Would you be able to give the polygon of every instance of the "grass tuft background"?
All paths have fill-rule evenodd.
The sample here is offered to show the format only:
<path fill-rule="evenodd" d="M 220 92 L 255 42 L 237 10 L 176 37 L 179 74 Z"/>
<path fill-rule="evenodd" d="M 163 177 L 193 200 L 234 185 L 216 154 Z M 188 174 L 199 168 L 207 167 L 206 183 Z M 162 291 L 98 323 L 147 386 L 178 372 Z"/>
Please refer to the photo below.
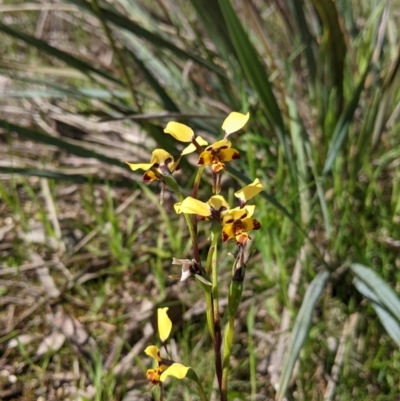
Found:
<path fill-rule="evenodd" d="M 130 171 L 123 162 L 147 161 L 156 146 L 178 155 L 181 147 L 161 131 L 170 119 L 186 123 L 211 140 L 219 136 L 222 121 L 231 110 L 250 112 L 251 118 L 244 131 L 231 137 L 243 158 L 228 168 L 223 189 L 228 199 L 242 185 L 258 176 L 266 189 L 255 203 L 262 228 L 255 236 L 248 264 L 243 301 L 238 314 L 230 399 L 367 400 L 399 400 L 400 326 L 399 276 L 400 258 L 400 161 L 399 1 L 261 0 L 176 1 L 172 0 L 76 0 L 32 1 L 2 0 L 0 7 L 0 302 L 0 400 L 151 400 L 144 373 L 149 364 L 142 350 L 153 341 L 154 310 L 160 305 L 170 305 L 176 329 L 172 346 L 175 354 L 210 382 L 208 360 L 212 358 L 199 289 L 192 282 L 178 283 L 172 276 L 179 274 L 179 267 L 170 265 L 172 258 L 191 258 L 188 234 L 183 220 L 173 213 L 174 196 L 167 192 L 163 207 L 159 206 L 157 185 L 143 187 L 140 175 Z M 232 244 L 222 248 L 220 271 L 223 296 L 229 284 Z M 172 382 L 166 387 L 167 399 L 193 399 L 191 385 Z M 177 178 L 187 192 L 194 177 L 194 161 L 190 157 Z M 201 222 L 202 252 L 206 252 L 207 228 Z M 210 196 L 205 179 L 201 197 Z"/>

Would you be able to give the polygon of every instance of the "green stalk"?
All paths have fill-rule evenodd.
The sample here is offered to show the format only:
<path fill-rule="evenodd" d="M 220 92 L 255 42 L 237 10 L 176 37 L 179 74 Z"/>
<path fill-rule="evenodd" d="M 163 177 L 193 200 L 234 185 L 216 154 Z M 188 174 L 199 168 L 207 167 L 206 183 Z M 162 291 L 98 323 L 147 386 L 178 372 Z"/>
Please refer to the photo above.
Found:
<path fill-rule="evenodd" d="M 224 338 L 223 370 L 221 392 L 227 395 L 228 385 L 229 366 L 234 333 L 234 323 L 237 310 L 241 300 L 243 288 L 243 282 L 245 270 L 245 265 L 242 265 L 234 270 L 234 274 L 230 286 L 228 300 L 228 321 L 225 329 Z"/>
<path fill-rule="evenodd" d="M 217 257 L 217 247 L 219 236 L 221 232 L 221 228 L 219 224 L 213 221 L 211 231 L 211 244 L 207 260 L 206 272 L 211 270 L 212 282 L 212 288 L 211 292 L 212 296 L 212 302 L 213 322 L 215 334 L 214 343 L 215 362 L 216 372 L 220 390 L 221 390 L 221 401 L 226 401 L 227 393 L 223 397 L 222 389 L 222 365 L 221 348 L 222 342 L 221 329 L 221 325 L 219 313 L 218 284 Z"/>

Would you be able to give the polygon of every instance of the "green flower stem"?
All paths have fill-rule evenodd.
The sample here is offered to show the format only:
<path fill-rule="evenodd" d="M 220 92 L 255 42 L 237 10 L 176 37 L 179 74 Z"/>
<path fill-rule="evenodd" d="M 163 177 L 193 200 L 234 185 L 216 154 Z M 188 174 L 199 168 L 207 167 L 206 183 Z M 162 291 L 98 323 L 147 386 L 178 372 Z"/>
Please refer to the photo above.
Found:
<path fill-rule="evenodd" d="M 198 195 L 198 191 L 201 179 L 205 166 L 200 166 L 197 171 L 195 179 L 193 184 L 192 197 L 196 199 Z M 191 216 L 192 225 L 197 239 L 197 220 L 195 215 Z M 196 248 L 197 254 L 199 254 L 198 248 L 197 250 Z M 199 261 L 199 259 L 198 261 L 194 255 L 194 257 L 198 263 Z M 195 250 L 193 246 L 193 251 Z M 196 243 L 197 245 L 197 240 Z"/>
<path fill-rule="evenodd" d="M 212 294 L 205 291 L 206 303 L 206 310 L 207 324 L 211 339 L 212 339 L 213 343 L 215 343 L 215 333 L 214 320 L 213 315 L 214 317 L 213 309 Z"/>
<path fill-rule="evenodd" d="M 228 386 L 228 379 L 230 359 L 234 333 L 234 323 L 237 310 L 241 300 L 243 288 L 243 283 L 245 267 L 244 265 L 235 270 L 233 278 L 230 286 L 228 300 L 228 321 L 225 329 L 224 338 L 223 368 L 222 384 L 221 393 L 227 394 Z"/>
<path fill-rule="evenodd" d="M 222 392 L 222 365 L 221 348 L 222 342 L 221 329 L 221 325 L 219 313 L 218 282 L 217 259 L 217 247 L 219 236 L 221 232 L 221 228 L 219 224 L 213 221 L 211 231 L 211 244 L 207 260 L 206 272 L 211 270 L 212 282 L 212 291 L 211 289 L 212 299 L 213 322 L 215 333 L 214 346 L 216 373 L 221 393 L 221 400 L 226 400 L 226 393 L 224 398 Z"/>
<path fill-rule="evenodd" d="M 205 166 L 200 166 L 197 171 L 193 186 L 192 195 L 193 198 L 197 199 L 199 185 L 201 180 L 202 174 L 205 168 Z"/>

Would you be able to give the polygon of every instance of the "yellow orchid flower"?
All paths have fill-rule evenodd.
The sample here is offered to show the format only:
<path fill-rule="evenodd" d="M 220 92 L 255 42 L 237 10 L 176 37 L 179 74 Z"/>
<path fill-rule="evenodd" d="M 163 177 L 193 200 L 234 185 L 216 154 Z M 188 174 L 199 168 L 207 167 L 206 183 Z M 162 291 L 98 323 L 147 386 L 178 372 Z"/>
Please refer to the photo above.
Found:
<path fill-rule="evenodd" d="M 163 358 L 161 356 L 160 350 L 155 345 L 151 345 L 146 348 L 144 352 L 155 360 L 157 364 L 156 368 L 147 370 L 147 378 L 152 384 L 156 385 L 165 381 L 168 376 L 172 376 L 181 379 L 185 378 L 190 368 L 180 363 L 177 363 L 171 360 Z M 166 308 L 158 308 L 157 313 L 158 331 L 160 339 L 164 343 L 170 335 L 172 327 L 172 323 L 167 314 L 169 308 L 165 307 Z"/>
<path fill-rule="evenodd" d="M 145 348 L 145 353 L 150 356 L 156 361 L 158 366 L 156 368 L 147 370 L 147 377 L 150 382 L 155 385 L 165 381 L 168 376 L 172 376 L 182 380 L 186 375 L 190 367 L 172 361 L 161 357 L 160 350 L 156 346 L 152 345 Z"/>
<path fill-rule="evenodd" d="M 213 195 L 207 202 L 203 202 L 199 200 L 192 197 L 187 197 L 181 202 L 174 205 L 176 213 L 182 213 L 195 214 L 202 217 L 212 217 L 218 221 L 220 221 L 222 216 L 229 210 L 229 205 L 222 196 L 218 195 Z"/>
<path fill-rule="evenodd" d="M 162 149 L 155 149 L 152 153 L 152 157 L 149 163 L 132 163 L 126 162 L 130 168 L 134 171 L 139 169 L 143 170 L 147 170 L 143 176 L 143 180 L 146 184 L 156 180 L 161 180 L 165 175 L 169 175 L 175 171 L 179 169 L 179 164 L 180 158 L 176 162 L 171 154 Z"/>
<path fill-rule="evenodd" d="M 233 194 L 240 200 L 240 204 L 242 208 L 246 203 L 249 200 L 255 196 L 263 190 L 263 186 L 258 178 L 256 178 L 252 183 L 237 191 Z"/>
<path fill-rule="evenodd" d="M 208 144 L 203 138 L 199 137 L 195 138 L 193 130 L 189 127 L 187 125 L 175 122 L 169 122 L 163 131 L 171 135 L 176 139 L 182 142 L 193 142 L 182 151 L 181 155 L 185 155 L 193 152 L 197 149 L 200 153 L 198 164 L 201 165 L 210 165 L 214 174 L 225 169 L 225 162 L 240 158 L 239 152 L 235 149 L 231 148 L 231 142 L 225 138 L 231 134 L 239 130 L 244 127 L 250 117 L 250 113 L 244 114 L 237 112 L 231 112 L 223 122 L 222 127 L 225 133 L 224 139 L 218 141 L 201 151 L 201 146 L 205 146 Z"/>
<path fill-rule="evenodd" d="M 238 207 L 230 210 L 225 214 L 224 214 L 222 222 L 223 223 L 222 236 L 223 243 L 230 239 L 235 238 L 237 243 L 243 244 L 250 238 L 247 232 L 253 230 L 257 230 L 261 228 L 261 224 L 258 220 L 251 218 L 254 212 L 255 206 L 251 205 L 252 206 L 246 206 L 243 208 Z"/>
<path fill-rule="evenodd" d="M 231 142 L 225 139 L 223 139 L 213 144 L 208 146 L 200 155 L 198 161 L 199 165 L 211 165 L 211 170 L 215 173 L 222 171 L 225 167 L 224 163 L 232 160 L 241 158 L 239 152 L 235 149 L 231 148 Z"/>

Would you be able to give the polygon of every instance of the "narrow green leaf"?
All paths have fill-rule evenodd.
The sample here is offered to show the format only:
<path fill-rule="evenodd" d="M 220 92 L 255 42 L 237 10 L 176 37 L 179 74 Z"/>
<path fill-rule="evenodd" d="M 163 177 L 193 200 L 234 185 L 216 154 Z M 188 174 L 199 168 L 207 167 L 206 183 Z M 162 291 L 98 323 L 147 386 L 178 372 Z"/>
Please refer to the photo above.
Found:
<path fill-rule="evenodd" d="M 370 288 L 358 278 L 354 278 L 353 283 L 359 292 L 364 296 L 370 301 L 372 306 L 376 312 L 382 324 L 392 339 L 400 346 L 400 323 L 394 318 L 392 314 L 387 311 L 381 304 L 378 298 Z"/>
<path fill-rule="evenodd" d="M 305 47 L 305 57 L 307 62 L 308 70 L 308 76 L 312 82 L 317 78 L 317 70 L 314 52 L 315 40 L 309 31 L 308 26 L 304 12 L 303 6 L 305 2 L 297 0 L 290 0 L 288 3 L 294 17 L 301 40 Z"/>
<path fill-rule="evenodd" d="M 266 68 L 261 62 L 257 53 L 229 0 L 218 0 L 233 44 L 240 64 L 243 71 L 253 89 L 259 96 L 263 110 L 268 120 L 279 140 L 283 149 L 286 159 L 291 168 L 292 174 L 292 178 L 296 178 L 295 170 L 288 139 L 285 130 L 283 118 L 274 94 L 267 74 Z"/>
<path fill-rule="evenodd" d="M 359 280 L 368 286 L 377 299 L 380 304 L 390 312 L 400 323 L 400 300 L 398 296 L 392 288 L 377 274 L 370 268 L 363 265 L 354 263 L 350 265 L 351 270 L 355 273 Z"/>
<path fill-rule="evenodd" d="M 52 179 L 59 181 L 70 181 L 76 183 L 89 183 L 103 185 L 108 185 L 115 188 L 131 188 L 136 185 L 135 181 L 130 180 L 123 178 L 117 181 L 113 180 L 102 179 L 94 176 L 88 176 L 77 174 L 69 174 L 56 171 L 47 170 L 39 169 L 25 168 L 9 167 L 0 166 L 0 173 L 25 176 L 32 177 L 30 176 Z"/>
<path fill-rule="evenodd" d="M 126 164 L 117 159 L 111 158 L 80 146 L 68 142 L 59 138 L 47 135 L 37 131 L 13 124 L 4 120 L 0 120 L 0 127 L 10 132 L 14 132 L 24 138 L 49 145 L 55 146 L 60 149 L 84 158 L 94 158 L 106 163 L 126 169 Z"/>
<path fill-rule="evenodd" d="M 393 60 L 390 66 L 384 82 L 382 88 L 382 96 L 380 102 L 379 108 L 376 117 L 372 137 L 372 146 L 375 147 L 379 140 L 393 109 L 394 100 L 395 100 L 398 93 L 400 69 L 400 43 L 399 43 L 396 56 Z"/>
<path fill-rule="evenodd" d="M 93 67 L 93 65 L 87 63 L 73 56 L 50 45 L 45 42 L 30 35 L 24 33 L 8 25 L 6 25 L 0 22 L 0 31 L 1 31 L 17 39 L 21 40 L 30 45 L 58 59 L 63 61 L 72 67 L 90 76 L 90 73 L 94 73 L 100 76 L 120 85 L 124 85 L 121 81 L 109 74 L 105 72 L 98 68 Z"/>
<path fill-rule="evenodd" d="M 168 49 L 178 56 L 184 59 L 190 59 L 206 67 L 223 76 L 225 76 L 223 70 L 214 64 L 192 53 L 186 51 L 180 48 L 171 42 L 149 31 L 137 24 L 133 21 L 123 16 L 118 13 L 105 8 L 100 7 L 100 10 L 105 19 L 119 27 L 125 29 L 146 40 L 151 44 L 158 47 Z M 93 10 L 89 2 L 85 0 L 67 0 L 68 2 L 76 5 L 93 14 Z"/>
<path fill-rule="evenodd" d="M 337 112 L 341 112 L 343 101 L 343 89 L 344 67 L 345 58 L 347 49 L 338 12 L 335 2 L 331 0 L 311 0 L 318 13 L 323 25 L 324 30 L 322 42 L 326 49 L 327 56 L 327 63 L 329 67 L 329 76 L 333 85 L 337 91 Z"/>
<path fill-rule="evenodd" d="M 169 111 L 179 112 L 179 108 L 161 85 L 148 69 L 143 61 L 128 49 L 125 49 L 133 60 L 142 73 L 148 84 L 152 87 L 159 97 L 163 104 L 163 108 Z"/>
<path fill-rule="evenodd" d="M 311 206 L 308 179 L 308 163 L 306 159 L 305 150 L 304 128 L 295 103 L 294 99 L 287 95 L 286 99 L 289 115 L 289 119 L 290 123 L 289 127 L 291 135 L 293 147 L 296 157 L 297 178 L 301 213 L 301 222 L 305 228 L 310 218 L 310 210 Z M 290 93 L 292 93 L 293 87 L 292 82 L 288 83 Z"/>
<path fill-rule="evenodd" d="M 365 80 L 367 76 L 369 69 L 368 65 L 359 82 L 349 103 L 342 113 L 335 127 L 333 134 L 331 143 L 329 147 L 327 156 L 323 170 L 322 175 L 326 175 L 330 171 L 335 160 L 345 140 L 348 133 L 349 127 L 352 121 L 355 112 L 358 106 L 359 100 L 362 92 L 364 88 Z"/>
<path fill-rule="evenodd" d="M 310 325 L 315 306 L 321 295 L 330 276 L 330 272 L 322 271 L 315 277 L 308 287 L 302 304 L 292 329 L 290 343 L 286 352 L 286 358 L 281 373 L 278 392 L 275 398 L 279 401 L 284 399 L 287 389 L 296 361 L 301 350 L 308 335 Z"/>

